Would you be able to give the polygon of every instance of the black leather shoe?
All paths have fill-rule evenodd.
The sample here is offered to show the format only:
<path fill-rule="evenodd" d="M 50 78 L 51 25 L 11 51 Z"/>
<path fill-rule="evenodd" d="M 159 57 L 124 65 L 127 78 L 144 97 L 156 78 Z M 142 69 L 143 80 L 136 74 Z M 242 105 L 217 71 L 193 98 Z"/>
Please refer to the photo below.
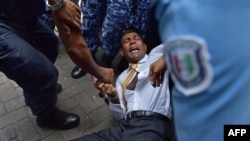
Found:
<path fill-rule="evenodd" d="M 60 110 L 56 108 L 53 112 L 45 116 L 41 116 L 37 117 L 36 121 L 38 126 L 44 128 L 50 128 L 60 130 L 64 130 L 71 129 L 79 125 L 80 121 L 80 117 L 77 115 L 70 113 L 65 112 Z"/>
<path fill-rule="evenodd" d="M 72 78 L 77 79 L 85 75 L 87 73 L 81 69 L 81 68 L 77 66 L 74 68 L 73 69 L 71 72 L 71 74 Z"/>
<path fill-rule="evenodd" d="M 99 97 L 104 99 L 105 103 L 108 105 L 109 105 L 109 101 L 110 101 L 105 95 L 100 92 L 99 93 Z"/>

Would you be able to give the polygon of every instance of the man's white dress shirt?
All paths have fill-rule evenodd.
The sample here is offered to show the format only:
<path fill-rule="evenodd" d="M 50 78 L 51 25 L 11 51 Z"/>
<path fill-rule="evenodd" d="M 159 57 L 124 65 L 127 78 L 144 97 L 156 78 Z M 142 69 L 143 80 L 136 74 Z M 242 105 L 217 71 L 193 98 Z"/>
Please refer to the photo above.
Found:
<path fill-rule="evenodd" d="M 127 113 L 131 111 L 141 110 L 150 111 L 162 114 L 170 118 L 171 119 L 172 114 L 171 116 L 170 96 L 168 82 L 168 72 L 166 71 L 164 78 L 163 85 L 162 83 L 160 87 L 153 87 L 150 82 L 149 77 L 149 72 L 150 64 L 157 60 L 162 56 L 163 56 L 163 52 L 164 46 L 161 44 L 153 49 L 150 53 L 149 55 L 145 55 L 143 59 L 140 60 L 138 66 L 136 70 L 138 73 L 138 80 L 136 84 L 136 86 L 134 90 L 130 90 L 126 89 L 125 91 L 125 95 L 127 103 L 127 107 L 128 111 L 126 111 L 123 103 L 122 90 L 122 85 L 127 75 L 130 70 L 130 67 L 128 68 L 120 74 L 116 82 L 116 87 L 119 98 L 120 104 L 115 104 L 111 102 L 110 101 L 109 107 L 111 111 L 115 118 L 120 119 L 124 118 L 126 114 Z M 130 81 L 134 79 L 132 77 L 132 79 Z"/>

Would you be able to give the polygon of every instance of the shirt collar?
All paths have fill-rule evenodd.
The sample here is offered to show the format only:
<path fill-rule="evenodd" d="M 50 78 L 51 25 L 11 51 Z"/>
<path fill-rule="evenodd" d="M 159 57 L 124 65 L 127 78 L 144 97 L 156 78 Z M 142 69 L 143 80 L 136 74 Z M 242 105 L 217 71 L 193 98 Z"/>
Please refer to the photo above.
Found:
<path fill-rule="evenodd" d="M 140 67 L 141 68 L 140 66 L 144 64 L 148 58 L 148 57 L 147 53 L 138 63 L 138 65 L 136 69 L 137 72 L 140 72 L 141 71 Z M 131 64 L 130 62 L 129 67 Z M 129 68 L 129 70 L 130 70 L 130 69 Z"/>

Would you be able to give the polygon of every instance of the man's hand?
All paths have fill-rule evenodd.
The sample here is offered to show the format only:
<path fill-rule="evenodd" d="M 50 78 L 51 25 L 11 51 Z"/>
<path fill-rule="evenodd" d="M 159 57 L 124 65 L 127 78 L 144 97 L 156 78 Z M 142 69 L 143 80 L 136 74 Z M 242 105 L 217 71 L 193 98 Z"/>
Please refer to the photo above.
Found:
<path fill-rule="evenodd" d="M 65 34 L 70 34 L 72 28 L 80 33 L 82 32 L 81 25 L 81 11 L 79 7 L 74 3 L 72 1 L 68 0 L 64 6 L 58 10 L 56 11 L 52 11 L 52 14 L 54 18 L 55 23 L 57 27 L 60 32 L 58 33 Z"/>
<path fill-rule="evenodd" d="M 164 75 L 166 70 L 166 64 L 164 58 L 161 57 L 161 58 L 156 61 L 150 65 L 149 76 L 149 78 L 153 87 L 157 87 L 155 86 L 159 87 L 163 82 Z"/>
<path fill-rule="evenodd" d="M 100 90 L 101 93 L 106 94 L 109 96 L 114 97 L 116 94 L 116 88 L 110 83 L 105 83 L 97 79 L 96 77 L 92 76 L 94 86 L 99 90 Z"/>
<path fill-rule="evenodd" d="M 112 83 L 114 77 L 114 73 L 113 69 L 109 68 L 100 67 L 98 74 L 100 75 L 96 76 L 98 75 L 94 76 L 97 77 L 98 80 L 103 82 L 106 83 Z"/>

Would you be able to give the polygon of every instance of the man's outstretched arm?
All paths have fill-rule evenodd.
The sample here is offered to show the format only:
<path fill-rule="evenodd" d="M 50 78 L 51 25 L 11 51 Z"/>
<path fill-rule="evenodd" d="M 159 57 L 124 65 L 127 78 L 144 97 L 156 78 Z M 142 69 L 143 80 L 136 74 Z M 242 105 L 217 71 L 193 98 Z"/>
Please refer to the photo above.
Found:
<path fill-rule="evenodd" d="M 166 65 L 165 61 L 163 57 L 162 57 L 150 65 L 149 76 L 150 81 L 152 85 L 152 86 L 157 87 L 155 86 L 159 87 L 162 84 L 165 72 L 167 68 Z"/>
<path fill-rule="evenodd" d="M 98 78 L 100 80 L 106 83 L 111 83 L 114 75 L 113 69 L 104 68 L 97 65 L 95 61 L 94 61 L 85 41 L 81 33 L 82 32 L 81 27 L 80 16 L 81 18 L 81 12 L 78 6 L 71 1 L 66 1 L 65 5 L 58 9 L 53 11 L 52 12 L 56 26 L 58 30 L 60 38 L 61 39 L 66 51 L 74 63 L 78 66 L 82 68 L 82 69 Z M 52 5 L 56 4 L 57 2 L 62 0 L 49 0 L 49 4 Z"/>
<path fill-rule="evenodd" d="M 60 34 L 60 31 L 62 31 L 58 29 L 61 27 L 57 27 L 59 32 L 60 37 L 65 47 L 65 49 L 68 54 L 74 63 L 78 66 L 82 68 L 82 69 L 98 78 L 99 80 L 104 82 L 107 83 L 111 83 L 113 79 L 114 74 L 113 69 L 107 68 L 105 68 L 98 66 L 92 57 L 92 56 L 82 35 L 78 32 L 74 30 L 71 30 L 70 34 Z"/>

